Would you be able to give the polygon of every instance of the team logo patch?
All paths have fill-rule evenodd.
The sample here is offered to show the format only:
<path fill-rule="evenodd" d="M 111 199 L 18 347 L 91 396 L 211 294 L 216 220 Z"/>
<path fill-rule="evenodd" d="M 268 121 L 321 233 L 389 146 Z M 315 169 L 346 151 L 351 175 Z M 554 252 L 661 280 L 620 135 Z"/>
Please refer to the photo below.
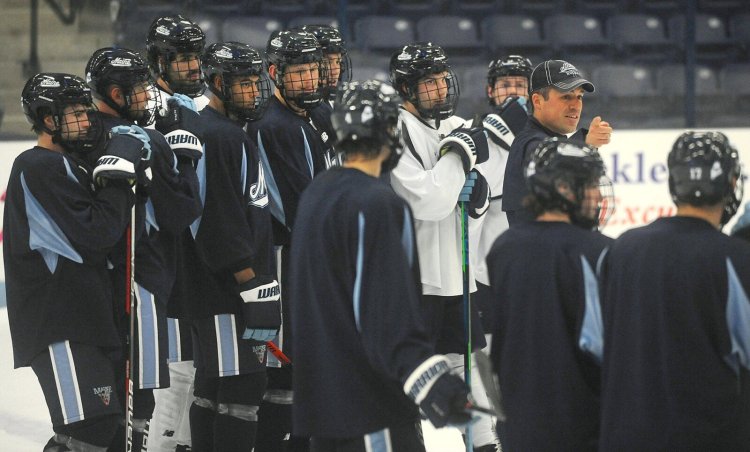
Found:
<path fill-rule="evenodd" d="M 266 346 L 264 345 L 261 345 L 257 346 L 253 346 L 253 351 L 260 363 L 263 363 L 266 355 Z"/>
<path fill-rule="evenodd" d="M 411 56 L 408 52 L 404 51 L 402 53 L 398 55 L 397 59 L 400 61 L 406 61 L 411 60 L 412 57 Z"/>
<path fill-rule="evenodd" d="M 156 33 L 164 35 L 169 35 L 169 31 L 167 27 L 163 26 L 160 26 L 156 28 Z"/>
<path fill-rule="evenodd" d="M 723 174 L 723 172 L 720 163 L 717 161 L 715 161 L 711 169 L 710 170 L 710 178 L 712 181 Z"/>
<path fill-rule="evenodd" d="M 43 80 L 41 80 L 40 85 L 42 87 L 60 87 L 60 83 L 52 77 L 44 76 Z"/>
<path fill-rule="evenodd" d="M 232 58 L 232 51 L 226 48 L 222 48 L 218 50 L 215 53 L 216 56 L 221 58 L 230 59 Z"/>
<path fill-rule="evenodd" d="M 326 132 L 322 132 L 321 137 L 321 139 L 324 141 L 322 142 L 327 142 L 328 140 L 328 136 Z"/>
<path fill-rule="evenodd" d="M 249 195 L 249 204 L 257 207 L 264 208 L 269 204 L 269 200 L 267 187 L 264 175 L 263 165 L 259 162 L 258 169 L 258 180 L 250 186 Z"/>
<path fill-rule="evenodd" d="M 118 57 L 113 59 L 110 63 L 112 66 L 121 67 L 131 67 L 131 58 L 126 58 Z"/>
<path fill-rule="evenodd" d="M 282 43 L 280 39 L 278 38 L 274 38 L 270 43 L 272 47 L 277 47 L 277 48 L 282 46 Z"/>
<path fill-rule="evenodd" d="M 567 62 L 565 62 L 561 67 L 559 72 L 570 76 L 571 75 L 580 76 L 580 74 L 578 70 L 571 64 Z"/>
<path fill-rule="evenodd" d="M 102 386 L 93 388 L 94 394 L 98 396 L 106 406 L 109 406 L 111 400 L 112 386 Z"/>

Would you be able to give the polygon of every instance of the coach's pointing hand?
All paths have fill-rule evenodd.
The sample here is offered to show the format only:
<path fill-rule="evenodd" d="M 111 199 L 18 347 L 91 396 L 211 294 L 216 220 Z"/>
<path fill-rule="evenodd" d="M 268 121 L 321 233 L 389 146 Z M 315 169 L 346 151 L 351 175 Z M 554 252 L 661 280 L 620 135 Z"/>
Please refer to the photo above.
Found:
<path fill-rule="evenodd" d="M 596 116 L 592 121 L 589 127 L 588 133 L 585 140 L 586 144 L 590 145 L 597 148 L 610 142 L 613 129 L 608 122 L 602 120 L 601 116 Z"/>

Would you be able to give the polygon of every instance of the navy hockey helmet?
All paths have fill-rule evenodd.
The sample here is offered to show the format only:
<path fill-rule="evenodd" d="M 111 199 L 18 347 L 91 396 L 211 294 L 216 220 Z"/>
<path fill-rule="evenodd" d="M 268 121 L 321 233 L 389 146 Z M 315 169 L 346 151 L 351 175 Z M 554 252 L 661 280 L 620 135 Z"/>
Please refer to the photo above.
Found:
<path fill-rule="evenodd" d="M 351 81 L 352 75 L 352 70 L 351 61 L 347 51 L 346 44 L 339 30 L 329 25 L 305 25 L 300 29 L 311 33 L 316 37 L 324 55 L 323 64 L 326 78 L 321 88 L 323 96 L 327 99 L 331 101 L 335 100 L 337 92 L 337 87 L 341 83 Z"/>
<path fill-rule="evenodd" d="M 198 58 L 205 45 L 205 34 L 197 24 L 180 15 L 158 17 L 152 22 L 147 36 L 146 45 L 149 66 L 155 78 L 162 78 L 169 86 L 172 91 L 194 97 L 200 96 L 203 92 L 205 87 L 200 76 L 200 62 L 192 62 L 193 59 Z M 184 61 L 178 60 L 178 55 L 191 55 Z"/>
<path fill-rule="evenodd" d="M 614 211 L 614 200 L 612 184 L 606 174 L 605 166 L 597 150 L 587 145 L 555 137 L 545 139 L 532 153 L 525 163 L 525 175 L 527 187 L 542 211 L 559 210 L 568 214 L 573 224 L 589 229 L 604 225 Z"/>
<path fill-rule="evenodd" d="M 86 80 L 95 97 L 101 100 L 116 111 L 123 117 L 135 122 L 142 126 L 150 125 L 155 119 L 161 100 L 156 87 L 152 80 L 147 66 L 139 54 L 129 49 L 109 47 L 96 50 L 90 58 L 85 68 Z M 120 106 L 109 95 L 109 88 L 114 85 L 118 86 L 122 90 L 125 105 Z"/>
<path fill-rule="evenodd" d="M 363 152 L 363 147 L 377 154 L 383 145 L 387 145 L 391 150 L 391 155 L 384 165 L 388 170 L 393 168 L 402 154 L 402 150 L 397 130 L 400 98 L 394 89 L 389 85 L 377 80 L 346 82 L 339 88 L 331 119 L 337 138 L 336 145 L 345 155 L 350 149 L 354 152 Z M 357 143 L 364 143 L 364 147 L 350 146 Z"/>
<path fill-rule="evenodd" d="M 242 120 L 248 121 L 260 119 L 268 106 L 272 93 L 271 81 L 260 53 L 255 49 L 245 44 L 236 42 L 213 43 L 207 47 L 202 57 L 201 67 L 209 90 L 222 100 L 228 113 Z M 217 77 L 221 78 L 221 88 L 217 89 L 214 82 Z M 257 77 L 255 81 L 248 78 Z"/>
<path fill-rule="evenodd" d="M 323 65 L 323 55 L 321 47 L 313 34 L 302 30 L 284 30 L 271 33 L 266 49 L 266 55 L 269 65 L 275 65 L 274 82 L 284 99 L 294 107 L 304 110 L 310 110 L 318 106 L 323 101 L 320 80 L 325 77 Z M 301 71 L 299 80 L 284 82 L 285 75 L 295 72 L 290 70 L 291 65 L 317 64 L 317 77 L 311 75 L 311 71 Z"/>
<path fill-rule="evenodd" d="M 743 186 L 741 166 L 738 153 L 722 132 L 694 132 L 690 131 L 684 133 L 677 138 L 668 156 L 669 182 L 669 190 L 674 202 L 698 206 L 706 206 L 724 203 L 724 213 L 721 220 L 721 225 L 725 224 L 735 215 L 743 197 Z"/>
<path fill-rule="evenodd" d="M 52 137 L 53 142 L 58 143 L 70 152 L 87 152 L 92 150 L 98 138 L 101 128 L 97 126 L 91 113 L 95 111 L 90 89 L 84 80 L 74 75 L 59 73 L 40 73 L 30 78 L 26 83 L 22 91 L 21 100 L 24 113 L 28 121 L 33 127 L 35 131 L 49 133 Z M 45 116 L 51 116 L 54 123 L 54 129 L 48 127 L 44 122 Z"/>
<path fill-rule="evenodd" d="M 459 87 L 456 75 L 447 61 L 446 55 L 442 48 L 429 42 L 420 42 L 406 45 L 392 55 L 389 66 L 391 83 L 403 98 L 413 104 L 421 116 L 425 118 L 441 120 L 453 115 L 459 98 Z M 434 83 L 434 87 L 426 86 L 422 93 L 419 92 L 419 82 L 426 77 L 444 74 L 442 78 Z"/>

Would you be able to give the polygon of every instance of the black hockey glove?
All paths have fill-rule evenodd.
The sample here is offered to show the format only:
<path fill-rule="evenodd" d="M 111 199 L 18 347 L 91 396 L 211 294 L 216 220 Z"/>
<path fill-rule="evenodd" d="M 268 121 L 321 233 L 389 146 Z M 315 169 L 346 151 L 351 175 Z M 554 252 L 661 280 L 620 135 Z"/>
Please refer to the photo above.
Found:
<path fill-rule="evenodd" d="M 418 366 L 407 379 L 404 388 L 405 392 L 419 407 L 436 428 L 440 428 L 446 425 L 462 425 L 471 421 L 471 415 L 466 411 L 470 403 L 468 391 L 464 382 L 458 376 L 451 374 L 447 359 L 441 355 L 434 355 Z"/>
<path fill-rule="evenodd" d="M 246 328 L 243 334 L 243 339 L 259 341 L 264 343 L 271 340 L 277 336 L 281 322 L 280 290 L 278 282 L 270 277 L 258 276 L 238 286 L 238 291 L 243 301 L 243 314 Z"/>
<path fill-rule="evenodd" d="M 195 165 L 202 156 L 203 150 L 201 136 L 200 115 L 188 106 L 185 101 L 176 95 L 167 101 L 168 109 L 157 117 L 155 128 L 164 135 L 173 152 L 178 159 L 189 159 Z"/>
<path fill-rule="evenodd" d="M 131 186 L 136 183 L 140 186 L 147 187 L 151 181 L 151 172 L 150 163 L 151 155 L 150 138 L 142 128 L 135 126 L 117 126 L 111 129 L 110 136 L 103 155 L 97 161 L 93 173 L 94 180 L 97 185 L 103 187 L 110 181 L 125 181 Z"/>
<path fill-rule="evenodd" d="M 514 139 L 514 135 L 510 128 L 500 116 L 496 114 L 488 114 L 483 120 L 482 124 L 489 137 L 492 142 L 506 150 L 509 150 Z"/>
<path fill-rule="evenodd" d="M 459 202 L 464 202 L 468 203 L 467 207 L 469 216 L 476 219 L 480 217 L 486 212 L 489 207 L 490 201 L 490 192 L 488 184 L 485 178 L 477 169 L 473 169 L 468 174 L 464 185 L 459 196 Z"/>
<path fill-rule="evenodd" d="M 465 173 L 468 173 L 477 164 L 485 162 L 489 156 L 487 139 L 487 135 L 482 126 L 470 128 L 457 128 L 439 142 L 440 152 L 441 157 L 450 151 L 456 152 L 461 158 L 463 163 Z"/>

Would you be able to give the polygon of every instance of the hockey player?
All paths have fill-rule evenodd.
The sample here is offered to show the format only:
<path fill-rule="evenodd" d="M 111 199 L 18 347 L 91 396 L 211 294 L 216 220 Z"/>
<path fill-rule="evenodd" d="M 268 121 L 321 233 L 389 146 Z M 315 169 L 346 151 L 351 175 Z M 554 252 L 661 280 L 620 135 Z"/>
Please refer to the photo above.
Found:
<path fill-rule="evenodd" d="M 323 56 L 318 42 L 310 32 L 290 30 L 271 33 L 266 49 L 270 75 L 277 89 L 262 119 L 247 124 L 247 133 L 256 142 L 263 162 L 273 218 L 273 239 L 277 252 L 277 274 L 283 290 L 286 281 L 290 236 L 293 229 L 300 196 L 315 175 L 325 170 L 332 161 L 332 144 L 334 137 L 328 135 L 309 113 L 323 102 L 320 90 L 321 69 Z M 292 392 L 291 369 L 287 366 L 283 367 L 273 356 L 269 356 L 269 388 L 260 411 L 258 440 L 256 452 L 277 452 L 289 447 L 295 450 L 307 450 L 307 440 L 290 436 Z M 291 312 L 282 295 L 284 325 L 276 342 L 281 350 L 294 361 L 294 354 L 289 341 Z"/>
<path fill-rule="evenodd" d="M 378 180 L 381 170 L 395 165 L 401 153 L 397 129 L 399 98 L 392 88 L 377 81 L 345 83 L 336 103 L 333 118 L 338 138 L 337 147 L 344 155 L 343 167 L 333 168 L 316 178 L 303 194 L 293 235 L 288 295 L 292 300 L 295 379 L 294 431 L 311 437 L 311 450 L 331 452 L 382 450 L 411 452 L 424 451 L 416 402 L 436 427 L 469 421 L 467 391 L 461 379 L 450 372 L 447 357 L 434 354 L 434 346 L 423 322 L 420 304 L 419 265 L 411 211 L 407 203 Z"/>
<path fill-rule="evenodd" d="M 509 152 L 503 185 L 503 209 L 506 213 L 510 226 L 526 221 L 533 220 L 531 213 L 523 209 L 522 200 L 528 192 L 523 178 L 524 162 L 542 140 L 548 137 L 564 138 L 571 134 L 570 138 L 597 148 L 610 142 L 612 127 L 598 116 L 593 119 L 588 129 L 577 129 L 583 105 L 584 92 L 593 92 L 595 88 L 593 84 L 582 77 L 579 71 L 570 63 L 560 60 L 548 60 L 536 66 L 531 75 L 529 93 L 532 114 L 525 126 L 516 136 Z"/>
<path fill-rule="evenodd" d="M 136 356 L 132 357 L 132 373 L 134 377 L 133 438 L 134 450 L 140 450 L 147 422 L 151 418 L 154 408 L 153 389 L 169 387 L 168 356 L 168 332 L 166 316 L 167 302 L 172 291 L 177 267 L 176 256 L 179 235 L 200 215 L 201 208 L 194 162 L 201 157 L 202 149 L 195 143 L 185 143 L 172 149 L 165 138 L 158 131 L 144 129 L 150 140 L 152 177 L 144 208 L 138 210 L 137 222 L 139 235 L 135 251 L 135 266 L 137 334 L 134 338 Z M 128 49 L 107 47 L 95 51 L 86 65 L 86 79 L 92 90 L 98 111 L 97 118 L 107 130 L 117 126 L 150 125 L 155 119 L 159 107 L 157 90 L 151 80 L 148 67 L 138 54 Z M 128 237 L 124 234 L 112 254 L 115 306 L 122 311 L 128 282 L 126 278 L 126 250 Z M 123 337 L 128 334 L 129 322 L 121 311 L 120 326 Z M 94 162 L 101 156 L 96 151 L 87 154 L 87 160 Z M 168 138 L 176 138 L 180 136 L 173 133 Z"/>
<path fill-rule="evenodd" d="M 163 135 L 174 134 L 175 151 L 186 141 L 201 140 L 201 120 L 195 112 L 207 105 L 208 99 L 202 94 L 205 88 L 200 67 L 200 57 L 205 45 L 205 34 L 196 23 L 180 15 L 167 15 L 155 19 L 150 25 L 146 40 L 147 62 L 159 89 L 161 108 L 155 126 Z M 183 311 L 183 300 L 191 293 L 185 282 L 187 277 L 182 266 L 178 265 L 176 279 L 167 312 L 170 343 L 169 356 L 170 388 L 155 391 L 156 405 L 153 418 L 149 426 L 149 452 L 171 452 L 176 447 L 180 450 L 190 445 L 189 417 L 188 412 L 192 402 L 194 372 L 193 361 L 193 350 L 190 324 L 185 319 L 186 315 Z M 181 240 L 191 240 L 187 230 L 182 233 Z M 177 255 L 178 262 L 186 262 L 186 256 Z M 177 137 L 186 137 L 186 140 L 177 140 Z"/>
<path fill-rule="evenodd" d="M 204 127 L 204 156 L 197 169 L 201 183 L 201 199 L 204 205 L 203 214 L 190 228 L 192 240 L 183 241 L 189 291 L 185 295 L 186 313 L 192 324 L 195 352 L 195 400 L 189 410 L 193 452 L 251 451 L 255 445 L 258 411 L 266 386 L 266 343 L 277 335 L 281 320 L 278 285 L 273 276 L 274 268 L 268 191 L 257 149 L 241 127 L 245 121 L 252 121 L 261 115 L 271 96 L 271 84 L 258 51 L 244 44 L 229 42 L 209 45 L 203 54 L 202 67 L 209 90 L 209 105 L 200 112 Z"/>
<path fill-rule="evenodd" d="M 614 244 L 605 259 L 602 274 L 604 340 L 600 450 L 667 450 L 698 451 L 707 450 L 750 451 L 750 299 L 750 244 L 721 234 L 720 229 L 736 212 L 742 197 L 742 177 L 738 152 L 720 132 L 685 132 L 677 138 L 668 156 L 669 190 L 677 209 L 675 217 L 661 218 L 646 226 L 625 232 Z"/>
<path fill-rule="evenodd" d="M 594 354 L 600 352 L 602 343 L 590 341 L 590 330 L 600 324 L 596 268 L 600 258 L 612 240 L 592 230 L 607 213 L 601 211 L 605 199 L 611 199 L 611 182 L 606 178 L 604 164 L 596 150 L 580 143 L 557 138 L 547 138 L 528 158 L 525 174 L 529 193 L 525 202 L 536 219 L 521 228 L 510 228 L 497 239 L 487 258 L 496 315 L 492 322 L 491 358 L 498 378 L 506 416 L 503 447 L 509 450 L 560 450 L 597 451 L 599 400 L 599 365 Z"/>
<path fill-rule="evenodd" d="M 132 137 L 115 135 L 106 148 L 109 156 L 92 169 L 79 158 L 93 149 L 98 138 L 91 115 L 93 107 L 90 90 L 82 79 L 69 74 L 40 73 L 27 80 L 21 95 L 23 110 L 38 138 L 37 145 L 16 157 L 9 179 L 4 215 L 4 254 L 8 313 L 16 367 L 30 366 L 37 376 L 47 403 L 55 434 L 45 447 L 45 451 L 81 451 L 104 452 L 111 443 L 122 416 L 117 389 L 123 385 L 114 372 L 122 351 L 114 319 L 111 285 L 107 272 L 107 254 L 126 230 L 134 200 L 130 185 L 137 179 L 145 177 L 147 151 L 141 141 Z"/>
<path fill-rule="evenodd" d="M 487 137 L 482 127 L 469 129 L 464 120 L 453 115 L 459 92 L 458 83 L 442 48 L 431 43 L 413 43 L 405 46 L 393 54 L 390 63 L 390 79 L 403 101 L 399 114 L 399 130 L 405 150 L 404 156 L 390 174 L 390 181 L 394 190 L 408 202 L 413 211 L 420 259 L 423 303 L 429 333 L 435 342 L 437 353 L 450 353 L 455 368 L 462 367 L 461 355 L 465 353 L 467 346 L 464 334 L 462 257 L 461 242 L 461 216 L 457 201 L 471 170 L 478 176 L 476 187 L 465 187 L 471 194 L 469 228 L 474 225 L 488 207 L 489 190 L 482 174 L 474 168 L 476 164 L 488 160 Z M 472 347 L 481 350 L 486 344 L 479 320 L 476 306 L 472 304 Z M 477 436 L 475 444 L 483 446 L 494 442 L 490 419 L 484 418 L 486 426 L 478 425 L 476 430 L 484 429 L 487 437 Z M 473 273 L 469 272 L 470 292 L 476 291 Z"/>
<path fill-rule="evenodd" d="M 519 133 L 525 125 L 529 114 L 529 82 L 533 67 L 529 59 L 518 55 L 510 55 L 506 57 L 491 61 L 488 68 L 486 89 L 488 101 L 492 108 L 493 112 L 501 117 L 504 123 L 514 135 Z"/>

